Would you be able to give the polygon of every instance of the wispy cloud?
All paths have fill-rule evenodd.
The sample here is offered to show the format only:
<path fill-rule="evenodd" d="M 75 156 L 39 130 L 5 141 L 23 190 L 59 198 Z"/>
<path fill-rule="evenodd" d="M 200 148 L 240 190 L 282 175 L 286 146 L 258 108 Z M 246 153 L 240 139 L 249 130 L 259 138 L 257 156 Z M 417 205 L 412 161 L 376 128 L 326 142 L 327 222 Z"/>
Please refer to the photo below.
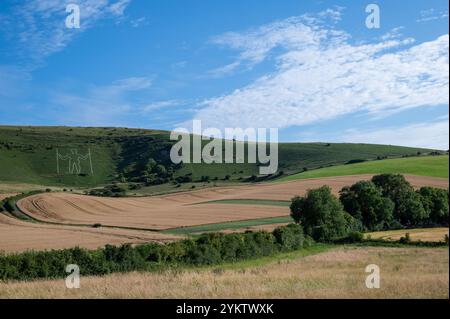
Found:
<path fill-rule="evenodd" d="M 167 108 L 181 105 L 185 102 L 184 101 L 178 100 L 166 100 L 164 101 L 159 101 L 148 104 L 142 107 L 141 109 L 144 113 L 151 112 L 165 108 Z"/>
<path fill-rule="evenodd" d="M 386 144 L 419 147 L 445 150 L 449 150 L 449 124 L 448 119 L 439 119 L 432 121 L 421 123 L 414 123 L 409 125 L 398 127 L 391 127 L 369 131 L 351 130 L 345 132 L 345 141 L 348 142 L 363 143 Z"/>
<path fill-rule="evenodd" d="M 448 11 L 436 11 L 435 9 L 431 8 L 432 9 L 422 10 L 420 13 L 420 18 L 415 21 L 421 23 L 422 23 L 430 21 L 448 18 Z"/>
<path fill-rule="evenodd" d="M 5 35 L 14 45 L 26 61 L 41 62 L 42 59 L 65 48 L 76 35 L 89 29 L 100 19 L 111 18 L 116 19 L 122 17 L 126 8 L 131 0 L 79 0 L 75 3 L 80 6 L 80 15 L 81 27 L 78 29 L 68 29 L 65 25 L 65 19 L 68 14 L 65 10 L 67 4 L 75 2 L 71 0 L 30 0 L 12 7 L 8 13 L 4 14 L 0 22 L 0 28 Z"/>
<path fill-rule="evenodd" d="M 247 68 L 251 68 L 255 65 L 265 60 L 273 49 L 279 46 L 289 50 L 303 48 L 320 44 L 325 37 L 337 41 L 345 39 L 347 35 L 343 32 L 334 30 L 318 29 L 317 25 L 327 22 L 333 24 L 337 22 L 341 19 L 343 8 L 338 7 L 326 10 L 316 15 L 306 14 L 279 21 L 250 30 L 241 33 L 237 32 L 229 32 L 212 38 L 211 43 L 232 49 L 240 52 L 238 57 L 234 62 L 210 71 L 210 74 L 215 77 L 224 76 L 229 74 L 239 67 L 243 65 Z M 335 35 L 332 37 L 328 36 L 331 34 Z"/>
<path fill-rule="evenodd" d="M 381 36 L 381 40 L 386 41 L 388 40 L 400 38 L 402 35 L 401 30 L 402 30 L 405 28 L 401 26 L 402 27 L 396 27 L 392 29 L 388 32 Z"/>
<path fill-rule="evenodd" d="M 238 66 L 246 61 L 251 64 L 258 63 L 273 54 L 274 71 L 263 76 L 252 83 L 229 94 L 208 99 L 199 104 L 202 108 L 195 117 L 214 127 L 284 127 L 314 123 L 357 112 L 363 112 L 378 116 L 387 112 L 395 112 L 411 108 L 448 104 L 449 84 L 449 64 L 448 60 L 449 36 L 445 34 L 431 41 L 415 44 L 414 39 L 401 37 L 398 33 L 373 43 L 357 44 L 351 43 L 351 35 L 335 28 L 334 24 L 324 23 L 322 18 L 309 15 L 288 19 L 240 33 L 235 32 L 217 37 L 216 43 L 227 45 L 240 52 L 236 61 Z M 281 47 L 285 50 L 274 50 Z"/>
<path fill-rule="evenodd" d="M 148 21 L 147 21 L 146 17 L 139 17 L 141 18 L 134 19 L 130 21 L 131 26 L 135 28 L 139 27 L 143 25 L 148 25 Z"/>

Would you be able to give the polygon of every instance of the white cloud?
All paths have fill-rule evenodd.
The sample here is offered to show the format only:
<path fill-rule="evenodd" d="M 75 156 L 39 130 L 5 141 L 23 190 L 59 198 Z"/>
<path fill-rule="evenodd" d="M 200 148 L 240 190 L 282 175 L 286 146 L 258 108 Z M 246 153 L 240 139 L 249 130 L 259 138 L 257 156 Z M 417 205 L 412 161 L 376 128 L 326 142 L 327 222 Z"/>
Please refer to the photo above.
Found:
<path fill-rule="evenodd" d="M 131 0 L 80 0 L 76 1 L 68 0 L 31 0 L 15 6 L 11 10 L 8 14 L 4 14 L 0 22 L 0 28 L 1 32 L 5 33 L 6 37 L 15 43 L 19 52 L 28 60 L 39 62 L 45 57 L 61 50 L 68 45 L 74 36 L 91 28 L 96 21 L 106 18 L 122 18 L 125 9 Z M 65 20 L 68 15 L 65 10 L 68 3 L 77 3 L 80 7 L 80 29 L 68 29 L 65 25 Z"/>
<path fill-rule="evenodd" d="M 238 64 L 248 60 L 251 65 L 264 60 L 278 48 L 285 49 L 274 57 L 275 71 L 260 78 L 247 86 L 225 95 L 208 99 L 200 103 L 201 108 L 195 116 L 209 126 L 218 127 L 285 127 L 308 124 L 335 118 L 342 115 L 358 112 L 370 113 L 374 116 L 379 116 L 388 112 L 396 112 L 410 108 L 448 104 L 449 86 L 449 65 L 448 60 L 449 38 L 448 34 L 443 35 L 434 40 L 414 45 L 414 39 L 389 38 L 378 42 L 366 44 L 350 44 L 350 34 L 326 26 L 312 16 L 291 18 L 247 32 L 226 34 L 217 38 L 216 43 L 221 43 L 239 51 Z"/>
<path fill-rule="evenodd" d="M 354 130 L 348 131 L 344 134 L 346 142 L 362 143 L 385 144 L 427 148 L 445 150 L 449 150 L 449 126 L 448 117 L 445 119 L 422 123 L 416 123 L 400 127 L 392 127 L 369 131 L 362 131 Z"/>
<path fill-rule="evenodd" d="M 211 42 L 218 45 L 229 47 L 240 52 L 238 59 L 234 62 L 211 71 L 209 73 L 216 77 L 227 75 L 243 64 L 250 68 L 266 59 L 271 50 L 279 46 L 289 49 L 297 49 L 312 46 L 319 45 L 324 38 L 333 33 L 333 41 L 339 41 L 344 39 L 348 36 L 343 32 L 332 30 L 318 29 L 317 25 L 326 21 L 334 23 L 340 20 L 342 8 L 337 7 L 334 9 L 329 9 L 321 12 L 315 16 L 308 14 L 290 18 L 272 23 L 243 33 L 229 32 L 213 38 Z"/>
<path fill-rule="evenodd" d="M 124 11 L 131 1 L 132 0 L 118 0 L 118 1 L 109 5 L 108 10 L 112 13 L 117 16 L 122 16 L 124 12 Z"/>
<path fill-rule="evenodd" d="M 164 108 L 168 108 L 170 107 L 182 105 L 183 101 L 177 100 L 164 100 L 166 101 L 161 101 L 150 103 L 152 104 L 145 105 L 142 109 L 143 112 L 150 112 Z"/>
<path fill-rule="evenodd" d="M 147 21 L 146 17 L 139 17 L 141 18 L 134 19 L 130 21 L 131 26 L 135 28 L 139 27 L 143 25 L 148 25 L 148 21 Z"/>
<path fill-rule="evenodd" d="M 434 20 L 436 20 L 448 18 L 448 11 L 439 11 L 438 13 L 435 9 L 431 8 L 432 9 L 422 10 L 420 13 L 420 18 L 415 21 L 421 23 L 422 23 Z"/>
<path fill-rule="evenodd" d="M 384 41 L 393 39 L 400 38 L 402 35 L 401 30 L 405 28 L 403 27 L 395 27 L 388 32 L 382 36 L 381 37 L 380 39 Z"/>

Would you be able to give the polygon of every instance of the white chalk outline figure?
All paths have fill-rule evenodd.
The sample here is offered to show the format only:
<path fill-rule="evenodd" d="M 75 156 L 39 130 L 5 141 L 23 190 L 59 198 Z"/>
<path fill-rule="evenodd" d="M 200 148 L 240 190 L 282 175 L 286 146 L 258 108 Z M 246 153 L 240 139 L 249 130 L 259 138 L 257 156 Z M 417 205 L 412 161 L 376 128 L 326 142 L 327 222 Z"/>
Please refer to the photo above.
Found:
<path fill-rule="evenodd" d="M 81 172 L 81 160 L 85 161 L 85 160 L 89 159 L 90 167 L 91 174 L 93 175 L 93 171 L 91 155 L 90 149 L 88 149 L 88 153 L 85 155 L 78 154 L 78 150 L 76 149 L 71 149 L 69 154 L 64 155 L 60 154 L 58 148 L 56 151 L 57 169 L 57 173 L 60 174 L 59 160 L 66 161 L 68 160 L 68 174 L 80 174 Z"/>

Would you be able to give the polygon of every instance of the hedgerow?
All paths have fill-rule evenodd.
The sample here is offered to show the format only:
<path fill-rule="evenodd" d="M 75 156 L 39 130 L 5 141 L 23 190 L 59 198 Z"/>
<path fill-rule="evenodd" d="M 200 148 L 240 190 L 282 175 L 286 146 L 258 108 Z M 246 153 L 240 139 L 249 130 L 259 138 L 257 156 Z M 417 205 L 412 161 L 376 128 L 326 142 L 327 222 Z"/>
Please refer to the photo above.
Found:
<path fill-rule="evenodd" d="M 0 255 L 0 280 L 25 280 L 41 278 L 61 278 L 66 276 L 65 267 L 69 264 L 75 264 L 79 266 L 81 275 L 101 275 L 116 272 L 139 271 L 150 270 L 158 266 L 183 265 L 211 265 L 271 255 L 280 252 L 290 251 L 301 248 L 310 244 L 311 240 L 304 237 L 301 226 L 293 224 L 275 229 L 272 233 L 262 231 L 232 234 L 212 233 L 202 235 L 196 239 L 188 239 L 165 244 L 150 243 L 134 246 L 127 244 L 120 246 L 114 246 L 108 245 L 101 249 L 91 250 L 77 248 L 36 252 L 32 251 L 8 255 Z"/>

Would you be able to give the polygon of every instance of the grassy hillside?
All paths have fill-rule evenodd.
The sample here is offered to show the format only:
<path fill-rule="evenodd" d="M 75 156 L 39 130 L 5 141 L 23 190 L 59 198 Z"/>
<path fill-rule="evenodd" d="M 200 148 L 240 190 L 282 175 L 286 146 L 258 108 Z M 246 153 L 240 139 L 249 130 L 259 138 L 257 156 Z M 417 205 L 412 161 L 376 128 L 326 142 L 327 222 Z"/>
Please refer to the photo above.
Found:
<path fill-rule="evenodd" d="M 150 159 L 154 159 L 155 163 L 163 165 L 170 173 L 164 182 L 187 176 L 194 182 L 206 176 L 211 180 L 225 180 L 236 181 L 245 180 L 253 175 L 258 175 L 258 164 L 187 164 L 175 166 L 170 162 L 169 153 L 174 141 L 170 141 L 168 132 L 151 130 L 120 128 L 62 127 L 0 126 L 0 182 L 9 182 L 74 187 L 91 187 L 110 183 L 114 181 L 138 181 Z M 350 161 L 367 160 L 389 157 L 400 157 L 406 155 L 415 155 L 419 152 L 426 153 L 430 150 L 392 146 L 360 144 L 293 143 L 280 143 L 279 148 L 279 169 L 286 174 L 346 163 Z M 69 174 L 69 160 L 60 160 L 58 174 L 57 153 L 66 157 L 74 148 L 81 155 L 91 154 L 92 168 L 88 159 L 80 161 L 81 173 L 77 174 Z"/>
<path fill-rule="evenodd" d="M 393 159 L 389 159 L 378 161 L 373 161 L 346 165 L 342 165 L 315 170 L 292 175 L 281 178 L 279 181 L 285 181 L 312 178 L 365 174 L 374 174 L 391 173 L 410 174 L 435 177 L 448 178 L 449 174 L 449 159 L 448 155 L 442 155 L 440 156 L 425 156 Z"/>

